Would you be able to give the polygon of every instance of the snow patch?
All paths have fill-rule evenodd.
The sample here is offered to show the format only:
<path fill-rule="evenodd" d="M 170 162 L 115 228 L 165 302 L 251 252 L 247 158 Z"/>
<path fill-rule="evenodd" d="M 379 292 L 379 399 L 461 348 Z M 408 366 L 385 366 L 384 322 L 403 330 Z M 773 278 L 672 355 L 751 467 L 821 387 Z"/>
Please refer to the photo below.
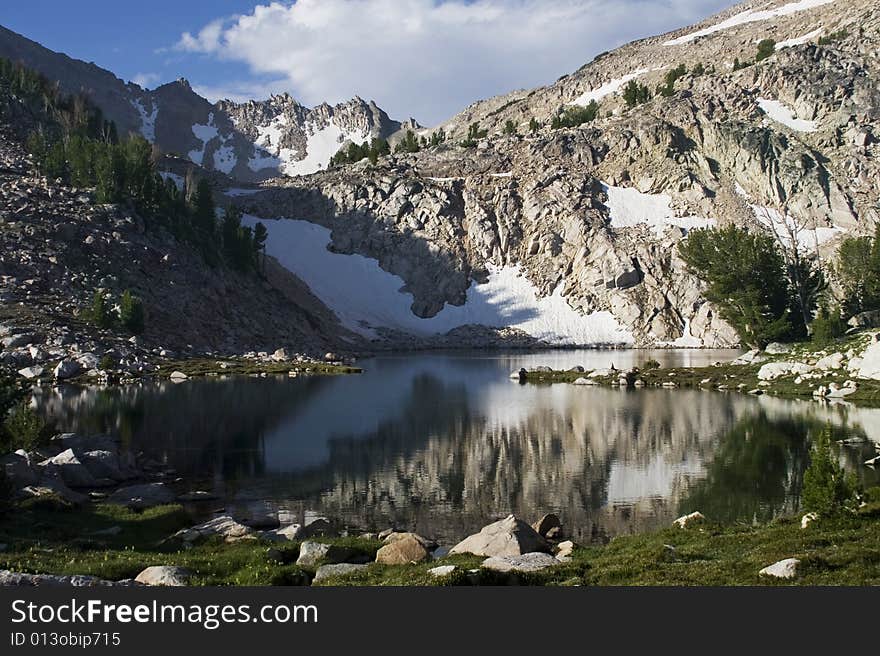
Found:
<path fill-rule="evenodd" d="M 139 113 L 141 120 L 141 124 L 140 131 L 144 138 L 152 143 L 156 141 L 155 132 L 155 124 L 159 109 L 158 104 L 154 102 L 151 113 L 147 112 L 146 108 L 141 100 L 130 100 L 132 105 Z"/>
<path fill-rule="evenodd" d="M 568 104 L 585 107 L 593 101 L 599 102 L 603 98 L 608 95 L 618 92 L 622 87 L 630 81 L 646 73 L 651 71 L 647 68 L 642 68 L 623 76 L 624 77 L 614 79 L 593 90 L 586 92 Z"/>
<path fill-rule="evenodd" d="M 705 36 L 737 26 L 748 23 L 762 21 L 793 14 L 805 10 L 829 4 L 835 0 L 798 0 L 773 9 L 757 11 L 750 9 L 746 10 L 710 27 L 664 42 L 663 46 L 674 46 L 686 44 L 699 37 Z"/>
<path fill-rule="evenodd" d="M 178 190 L 183 190 L 185 183 L 183 176 L 170 172 L 164 171 L 160 171 L 159 174 L 164 180 L 172 180 L 175 184 Z"/>
<path fill-rule="evenodd" d="M 771 119 L 788 127 L 793 130 L 801 132 L 815 132 L 817 129 L 817 122 L 812 120 L 798 119 L 792 110 L 779 101 L 762 98 L 758 97 L 756 101 L 764 113 Z"/>
<path fill-rule="evenodd" d="M 807 34 L 797 37 L 779 42 L 776 44 L 775 49 L 778 50 L 785 48 L 804 44 L 809 42 L 823 34 L 824 30 L 823 26 Z"/>
<path fill-rule="evenodd" d="M 607 194 L 612 228 L 624 228 L 645 225 L 652 229 L 659 238 L 667 226 L 677 226 L 687 231 L 697 228 L 703 228 L 715 226 L 717 222 L 713 219 L 697 217 L 676 217 L 670 207 L 671 197 L 666 194 L 644 194 L 633 188 L 616 187 L 603 183 L 603 189 Z"/>
<path fill-rule="evenodd" d="M 188 153 L 189 159 L 199 165 L 203 165 L 204 154 L 208 143 L 211 139 L 216 138 L 220 132 L 214 124 L 214 113 L 210 112 L 208 118 L 208 124 L 194 124 L 191 129 L 196 138 L 202 142 L 201 148 L 197 150 L 193 150 Z"/>
<path fill-rule="evenodd" d="M 214 169 L 230 174 L 237 164 L 237 158 L 233 146 L 225 145 L 224 141 L 224 145 L 217 149 L 214 154 Z"/>
<path fill-rule="evenodd" d="M 558 345 L 629 344 L 634 342 L 632 334 L 623 328 L 609 311 L 585 315 L 570 306 L 558 287 L 550 297 L 540 297 L 536 288 L 521 272 L 518 266 L 488 266 L 489 278 L 485 284 L 471 283 L 465 304 L 459 307 L 447 305 L 436 316 L 426 319 L 417 317 L 411 310 L 413 295 L 400 290 L 405 284 L 402 279 L 381 269 L 377 261 L 358 255 L 345 255 L 330 252 L 327 247 L 330 242 L 330 231 L 326 228 L 301 220 L 261 220 L 268 229 L 267 253 L 278 259 L 283 266 L 301 278 L 319 298 L 333 310 L 344 325 L 363 334 L 371 335 L 374 328 L 386 327 L 425 337 L 446 332 L 460 326 L 474 324 L 492 327 L 515 327 L 537 338 Z M 246 215 L 243 221 L 253 226 L 258 219 Z"/>
<path fill-rule="evenodd" d="M 268 126 L 257 126 L 258 135 L 255 145 L 258 149 L 248 164 L 252 171 L 257 172 L 267 168 L 278 168 L 280 172 L 288 176 L 307 175 L 326 168 L 332 158 L 346 140 L 362 145 L 370 139 L 370 133 L 344 130 L 332 122 L 325 126 L 318 128 L 313 124 L 307 124 L 304 129 L 308 135 L 305 153 L 298 153 L 295 149 L 281 147 L 284 131 L 288 124 L 287 118 L 282 115 L 274 119 Z"/>
<path fill-rule="evenodd" d="M 803 250 L 814 251 L 821 245 L 846 232 L 843 228 L 837 226 L 808 228 L 802 227 L 792 215 L 783 216 L 781 212 L 773 208 L 752 203 L 747 192 L 737 183 L 735 189 L 737 194 L 745 198 L 759 223 L 770 230 L 784 245 L 791 246 L 791 233 L 796 234 L 799 248 Z"/>

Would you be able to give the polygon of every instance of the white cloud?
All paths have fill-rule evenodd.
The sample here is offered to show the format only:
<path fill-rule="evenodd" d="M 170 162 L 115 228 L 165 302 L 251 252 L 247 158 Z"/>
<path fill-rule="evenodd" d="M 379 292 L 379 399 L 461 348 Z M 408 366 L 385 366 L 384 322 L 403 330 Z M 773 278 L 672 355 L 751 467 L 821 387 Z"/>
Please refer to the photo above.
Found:
<path fill-rule="evenodd" d="M 145 89 L 152 88 L 161 78 L 159 74 L 153 73 L 137 73 L 130 81 Z"/>
<path fill-rule="evenodd" d="M 253 84 L 264 89 L 286 89 L 304 103 L 339 102 L 356 95 L 375 100 L 395 118 L 415 117 L 429 125 L 448 117 L 475 100 L 521 88 L 545 84 L 589 61 L 596 54 L 630 40 L 689 25 L 730 3 L 722 0 L 449 0 L 299 0 L 294 4 L 274 2 L 256 6 L 251 14 L 214 20 L 195 33 L 184 32 L 176 47 L 184 52 L 203 53 L 221 60 L 244 62 L 259 79 L 274 78 L 278 82 Z M 227 93 L 215 87 L 214 96 L 239 95 L 234 89 Z"/>

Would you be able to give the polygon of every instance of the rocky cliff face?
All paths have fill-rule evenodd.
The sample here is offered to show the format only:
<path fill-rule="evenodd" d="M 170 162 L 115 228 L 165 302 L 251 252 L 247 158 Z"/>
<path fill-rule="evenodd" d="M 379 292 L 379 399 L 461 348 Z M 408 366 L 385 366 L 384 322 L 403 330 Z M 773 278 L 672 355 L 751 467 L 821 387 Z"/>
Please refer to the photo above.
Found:
<path fill-rule="evenodd" d="M 326 168 L 332 156 L 347 142 L 362 143 L 378 137 L 388 137 L 401 129 L 401 123 L 392 120 L 374 103 L 357 98 L 333 107 L 325 103 L 310 109 L 285 94 L 265 100 L 239 104 L 226 100 L 213 104 L 196 93 L 184 79 L 149 90 L 121 80 L 108 71 L 50 50 L 0 26 L 0 57 L 20 62 L 58 82 L 65 93 L 84 92 L 115 123 L 120 134 L 139 133 L 166 152 L 179 154 L 209 171 L 221 172 L 241 181 L 257 181 L 281 175 L 306 175 Z"/>
<path fill-rule="evenodd" d="M 692 228 L 735 223 L 772 231 L 829 261 L 844 234 L 870 232 L 879 218 L 880 178 L 876 156 L 880 99 L 877 50 L 880 10 L 866 0 L 776 0 L 758 8 L 740 4 L 694 27 L 622 46 L 548 86 L 475 103 L 442 125 L 448 141 L 413 155 L 398 155 L 331 170 L 322 170 L 340 143 L 388 135 L 402 126 L 359 98 L 341 106 L 305 108 L 287 95 L 241 105 L 225 102 L 212 106 L 179 81 L 136 101 L 142 131 L 164 147 L 236 180 L 229 186 L 282 174 L 257 190 L 229 192 L 250 214 L 270 220 L 269 252 L 298 276 L 353 329 L 369 336 L 423 345 L 486 333 L 559 344 L 614 343 L 643 345 L 728 346 L 738 339 L 702 296 L 702 287 L 677 256 L 677 244 Z M 599 105 L 597 119 L 576 127 L 551 129 L 552 118 L 593 101 Z M 648 102 L 629 108 L 621 92 L 630 80 L 656 91 Z M 489 133 L 474 148 L 459 143 L 475 121 Z M 770 38 L 777 44 L 769 57 L 755 63 L 757 42 Z M 687 71 L 664 93 L 658 93 L 668 72 L 683 64 Z M 515 135 L 503 130 L 508 121 L 516 125 Z M 532 118 L 541 125 L 534 132 L 527 127 Z"/>
<path fill-rule="evenodd" d="M 829 259 L 843 234 L 871 231 L 878 217 L 878 63 L 874 54 L 880 27 L 880 10 L 865 0 L 773 2 L 760 10 L 741 5 L 690 29 L 630 44 L 599 58 L 551 86 L 477 103 L 441 126 L 450 137 L 444 145 L 416 154 L 284 182 L 247 199 L 248 211 L 264 217 L 291 217 L 317 222 L 332 230 L 332 251 L 364 255 L 404 281 L 415 315 L 428 318 L 465 302 L 498 267 L 517 267 L 544 298 L 560 293 L 569 306 L 587 315 L 611 313 L 624 343 L 722 346 L 736 343 L 736 335 L 701 298 L 701 283 L 688 273 L 676 253 L 676 245 L 693 227 L 738 223 L 787 235 L 786 224 L 797 224 L 801 246 Z M 678 79 L 668 95 L 657 94 L 646 104 L 628 108 L 620 92 L 629 79 L 654 90 L 664 83 L 665 73 L 682 63 L 691 71 Z M 571 107 L 587 105 L 593 99 L 599 104 L 598 119 L 575 128 L 549 129 L 552 118 Z M 458 144 L 474 121 L 489 133 L 474 149 Z M 756 44 L 767 37 L 776 40 L 776 51 L 755 64 Z M 502 133 L 508 120 L 518 125 L 518 135 Z M 526 127 L 532 117 L 543 125 L 534 134 Z M 734 59 L 751 64 L 734 71 Z"/>

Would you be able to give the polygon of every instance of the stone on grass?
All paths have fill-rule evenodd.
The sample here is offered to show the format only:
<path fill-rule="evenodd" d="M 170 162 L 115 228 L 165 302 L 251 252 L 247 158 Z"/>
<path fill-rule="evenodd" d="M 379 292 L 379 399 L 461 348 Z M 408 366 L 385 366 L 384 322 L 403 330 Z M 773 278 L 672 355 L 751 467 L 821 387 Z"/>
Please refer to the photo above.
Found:
<path fill-rule="evenodd" d="M 407 535 L 400 539 L 393 540 L 378 550 L 376 556 L 376 562 L 387 565 L 400 565 L 414 563 L 418 563 L 430 558 L 429 552 L 421 542 L 411 535 Z"/>
<path fill-rule="evenodd" d="M 127 585 L 126 583 L 110 581 L 87 575 L 54 575 L 21 573 L 8 570 L 0 570 L 0 587 L 60 586 L 81 587 L 97 587 Z"/>
<path fill-rule="evenodd" d="M 395 531 L 385 537 L 383 541 L 387 544 L 390 543 L 408 538 L 412 538 L 419 542 L 426 549 L 430 551 L 437 547 L 437 543 L 434 541 L 412 532 L 397 532 Z"/>
<path fill-rule="evenodd" d="M 307 541 L 301 544 L 300 549 L 299 556 L 296 564 L 305 567 L 313 567 L 321 563 L 334 564 L 343 563 L 354 555 L 354 551 L 348 548 L 322 543 Z"/>
<path fill-rule="evenodd" d="M 501 572 L 532 572 L 539 571 L 551 566 L 560 564 L 559 560 L 549 554 L 541 552 L 533 552 L 515 556 L 497 556 L 488 558 L 482 563 L 482 567 L 491 570 Z"/>
<path fill-rule="evenodd" d="M 328 578 L 346 576 L 360 571 L 366 568 L 366 565 L 360 564 L 341 563 L 337 564 L 324 565 L 318 568 L 313 582 L 318 582 Z"/>
<path fill-rule="evenodd" d="M 107 502 L 112 504 L 121 505 L 134 509 L 145 509 L 160 505 L 174 503 L 175 495 L 162 483 L 150 483 L 148 484 L 141 484 L 120 488 L 108 497 Z"/>
<path fill-rule="evenodd" d="M 558 548 L 555 557 L 562 562 L 567 562 L 570 558 L 576 545 L 572 540 L 567 540 L 558 544 Z"/>
<path fill-rule="evenodd" d="M 801 561 L 795 558 L 787 558 L 766 567 L 759 571 L 759 575 L 782 579 L 794 579 L 797 575 L 799 566 Z"/>
<path fill-rule="evenodd" d="M 435 577 L 440 577 L 447 576 L 456 570 L 456 566 L 452 565 L 444 565 L 429 569 L 428 573 Z"/>
<path fill-rule="evenodd" d="M 541 536 L 548 539 L 558 539 L 562 534 L 562 524 L 558 516 L 554 513 L 549 513 L 542 517 L 531 526 Z"/>
<path fill-rule="evenodd" d="M 809 512 L 804 515 L 801 520 L 801 529 L 805 529 L 812 523 L 818 519 L 817 513 L 813 512 Z"/>
<path fill-rule="evenodd" d="M 673 522 L 673 525 L 683 529 L 701 523 L 705 521 L 705 516 L 698 511 L 680 517 Z"/>
<path fill-rule="evenodd" d="M 173 537 L 189 543 L 215 536 L 221 537 L 227 542 L 234 542 L 254 535 L 254 530 L 238 522 L 229 516 L 220 516 L 196 526 L 178 531 Z"/>
<path fill-rule="evenodd" d="M 30 366 L 18 370 L 18 374 L 27 379 L 32 379 L 37 378 L 42 375 L 44 370 L 42 366 Z"/>
<path fill-rule="evenodd" d="M 546 540 L 542 537 L 527 523 L 511 514 L 507 517 L 484 527 L 479 533 L 470 536 L 460 542 L 451 549 L 450 554 L 469 553 L 476 555 L 490 557 L 497 556 L 516 556 L 532 552 L 549 552 L 550 547 Z"/>
<path fill-rule="evenodd" d="M 135 581 L 144 585 L 155 586 L 180 587 L 188 585 L 189 580 L 191 576 L 191 572 L 185 568 L 174 566 L 150 566 L 143 570 L 135 577 Z"/>
<path fill-rule="evenodd" d="M 281 528 L 263 533 L 263 537 L 268 540 L 281 542 L 288 541 L 294 541 L 302 538 L 302 526 L 299 524 L 291 524 Z"/>

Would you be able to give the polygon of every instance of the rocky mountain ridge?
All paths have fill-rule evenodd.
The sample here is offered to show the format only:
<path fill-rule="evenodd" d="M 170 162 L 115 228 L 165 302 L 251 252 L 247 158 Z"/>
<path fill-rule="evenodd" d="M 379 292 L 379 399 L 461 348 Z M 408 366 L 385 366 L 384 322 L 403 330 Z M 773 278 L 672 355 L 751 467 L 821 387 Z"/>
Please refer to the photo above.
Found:
<path fill-rule="evenodd" d="M 286 94 L 259 101 L 236 103 L 225 99 L 213 104 L 195 92 L 187 80 L 181 79 L 149 90 L 131 82 L 125 82 L 106 70 L 52 51 L 0 25 L 0 57 L 19 62 L 58 82 L 63 92 L 70 94 L 83 92 L 115 123 L 120 134 L 141 134 L 165 152 L 179 154 L 209 171 L 219 171 L 241 181 L 257 181 L 281 175 L 304 175 L 326 168 L 333 154 L 347 142 L 363 143 L 373 138 L 388 137 L 400 130 L 402 124 L 392 119 L 374 103 L 357 98 L 333 106 L 323 103 L 313 108 L 305 107 Z M 419 125 L 411 120 L 406 125 Z"/>

